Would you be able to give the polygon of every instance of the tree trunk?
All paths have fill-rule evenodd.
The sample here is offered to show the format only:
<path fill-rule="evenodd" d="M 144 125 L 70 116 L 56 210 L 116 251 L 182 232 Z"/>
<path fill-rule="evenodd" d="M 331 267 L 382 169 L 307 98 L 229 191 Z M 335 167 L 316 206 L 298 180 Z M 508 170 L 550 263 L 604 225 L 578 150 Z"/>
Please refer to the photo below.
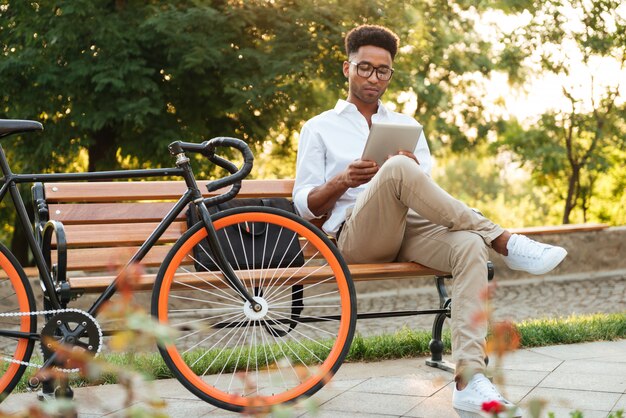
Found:
<path fill-rule="evenodd" d="M 572 169 L 572 173 L 569 177 L 567 196 L 565 201 L 565 205 L 562 223 L 565 224 L 570 224 L 570 215 L 576 204 L 577 195 L 576 191 L 580 181 L 580 171 L 579 167 L 574 166 Z"/>
<path fill-rule="evenodd" d="M 92 142 L 88 147 L 89 162 L 88 165 L 88 171 L 92 172 L 94 171 L 113 170 L 118 168 L 116 155 L 117 149 L 115 134 L 114 130 L 108 126 L 92 134 Z"/>

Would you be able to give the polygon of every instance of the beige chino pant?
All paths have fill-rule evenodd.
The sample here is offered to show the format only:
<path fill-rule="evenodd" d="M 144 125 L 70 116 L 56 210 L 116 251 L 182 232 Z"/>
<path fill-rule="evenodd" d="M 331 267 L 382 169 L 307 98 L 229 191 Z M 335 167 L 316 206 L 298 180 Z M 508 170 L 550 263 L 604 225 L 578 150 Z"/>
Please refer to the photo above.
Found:
<path fill-rule="evenodd" d="M 505 230 L 477 213 L 463 203 L 455 199 L 437 185 L 415 161 L 405 156 L 395 156 L 386 161 L 364 192 L 360 194 L 352 210 L 348 210 L 347 217 L 338 241 L 339 248 L 348 263 L 377 263 L 397 261 L 402 262 L 411 261 L 442 271 L 451 272 L 454 277 L 452 287 L 452 315 L 451 319 L 452 347 L 457 377 L 468 369 L 484 371 L 484 344 L 487 331 L 487 323 L 477 320 L 486 309 L 484 295 L 487 285 L 487 246 Z"/>

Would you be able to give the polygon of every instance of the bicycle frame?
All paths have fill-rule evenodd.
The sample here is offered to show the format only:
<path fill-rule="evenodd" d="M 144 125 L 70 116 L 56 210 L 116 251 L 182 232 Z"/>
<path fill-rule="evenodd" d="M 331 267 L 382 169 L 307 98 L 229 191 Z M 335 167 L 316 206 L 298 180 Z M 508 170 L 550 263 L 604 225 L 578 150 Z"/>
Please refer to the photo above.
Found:
<path fill-rule="evenodd" d="M 17 184 L 51 181 L 61 182 L 83 180 L 110 180 L 139 178 L 162 177 L 182 178 L 187 185 L 187 189 L 132 257 L 113 281 L 100 295 L 87 312 L 92 316 L 96 316 L 101 306 L 116 293 L 119 279 L 124 272 L 129 266 L 142 260 L 180 213 L 192 202 L 196 205 L 207 230 L 209 243 L 213 244 L 214 253 L 228 283 L 236 289 L 253 307 L 257 304 L 227 263 L 220 260 L 225 260 L 207 209 L 188 160 L 182 152 L 176 154 L 176 167 L 157 169 L 121 170 L 80 173 L 18 174 L 12 173 L 2 146 L 0 144 L 0 168 L 3 174 L 2 183 L 0 190 L 0 203 L 4 200 L 5 195 L 9 192 L 22 227 L 25 232 L 29 248 L 33 255 L 44 290 L 44 294 L 49 300 L 52 309 L 63 309 L 57 293 L 51 273 L 46 264 L 42 250 L 39 246 L 21 194 L 17 188 Z"/>

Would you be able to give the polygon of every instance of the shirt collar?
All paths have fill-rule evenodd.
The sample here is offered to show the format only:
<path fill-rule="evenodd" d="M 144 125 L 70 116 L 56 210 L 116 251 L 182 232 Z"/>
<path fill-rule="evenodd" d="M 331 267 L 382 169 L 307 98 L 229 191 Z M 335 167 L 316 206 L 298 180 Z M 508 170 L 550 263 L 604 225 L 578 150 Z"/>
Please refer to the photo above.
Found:
<path fill-rule="evenodd" d="M 348 109 L 352 109 L 357 110 L 355 106 L 351 103 L 345 100 L 341 99 L 339 99 L 336 104 L 336 105 L 334 109 L 337 114 L 341 114 L 342 113 Z"/>
<path fill-rule="evenodd" d="M 340 114 L 348 110 L 353 111 L 358 111 L 355 105 L 343 99 L 339 99 L 336 104 L 334 109 L 337 114 Z M 378 107 L 377 114 L 384 117 L 388 115 L 389 111 L 383 104 L 379 99 L 378 103 Z"/>

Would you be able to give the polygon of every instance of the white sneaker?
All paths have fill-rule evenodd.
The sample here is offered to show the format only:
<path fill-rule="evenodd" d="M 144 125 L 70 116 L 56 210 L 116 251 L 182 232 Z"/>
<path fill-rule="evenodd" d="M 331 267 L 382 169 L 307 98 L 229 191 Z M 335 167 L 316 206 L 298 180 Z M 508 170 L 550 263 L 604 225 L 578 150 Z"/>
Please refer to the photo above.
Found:
<path fill-rule="evenodd" d="M 496 401 L 504 406 L 503 416 L 512 417 L 521 417 L 517 412 L 517 407 L 512 403 L 507 400 L 501 395 L 490 381 L 481 373 L 476 373 L 463 390 L 458 390 L 455 385 L 453 393 L 453 407 L 458 410 L 480 414 L 484 416 L 492 416 L 485 413 L 482 408 L 484 403 Z"/>
<path fill-rule="evenodd" d="M 567 252 L 564 248 L 541 243 L 522 235 L 512 234 L 507 244 L 508 255 L 502 258 L 510 269 L 524 271 L 536 275 L 544 274 L 555 268 L 566 256 Z"/>

